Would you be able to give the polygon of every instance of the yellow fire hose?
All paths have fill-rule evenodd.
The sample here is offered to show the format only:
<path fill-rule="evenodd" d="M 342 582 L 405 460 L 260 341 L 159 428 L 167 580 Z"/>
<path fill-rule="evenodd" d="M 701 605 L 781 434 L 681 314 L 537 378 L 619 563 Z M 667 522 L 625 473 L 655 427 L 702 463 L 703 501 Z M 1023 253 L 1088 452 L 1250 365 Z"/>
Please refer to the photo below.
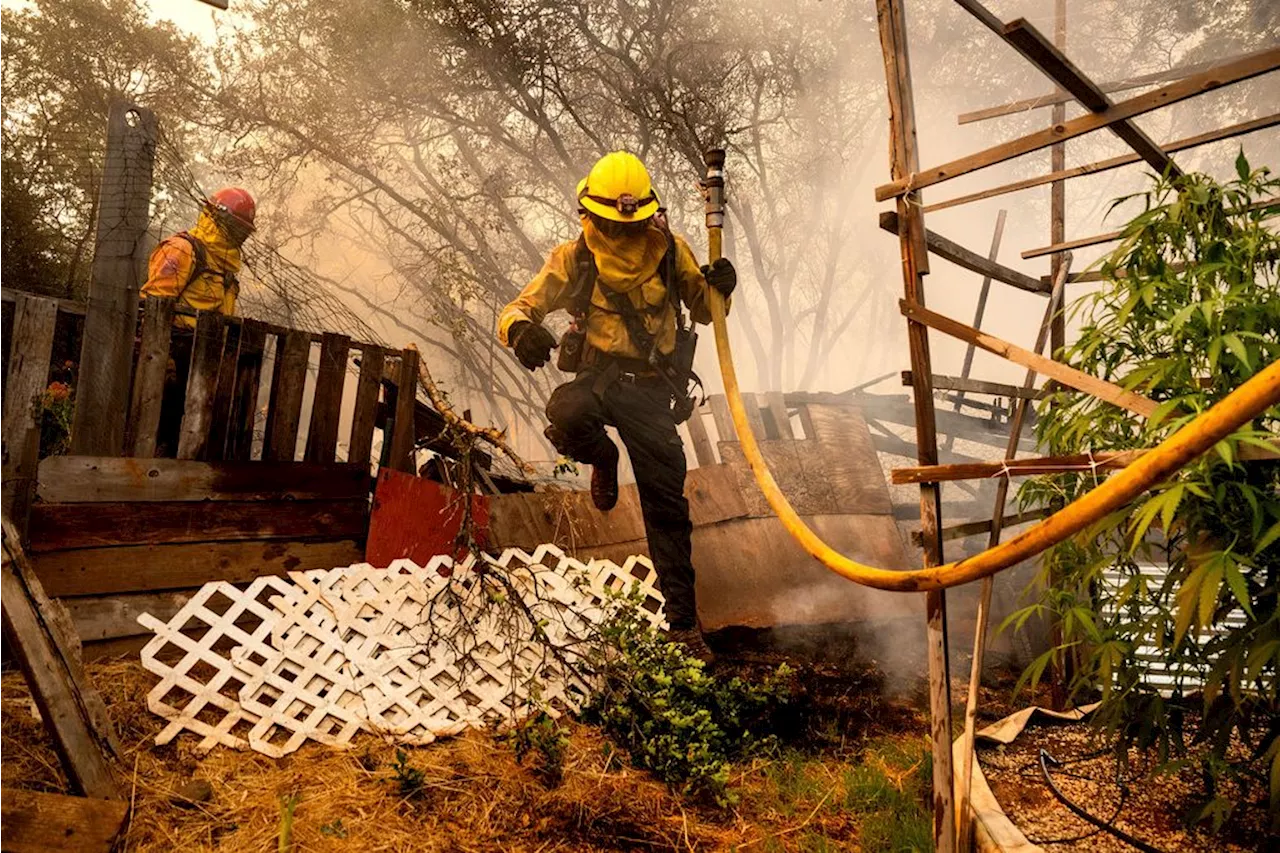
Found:
<path fill-rule="evenodd" d="M 936 567 L 907 571 L 892 570 L 861 564 L 830 548 L 799 516 L 782 493 L 763 458 L 748 421 L 735 370 L 727 332 L 725 299 L 711 288 L 710 308 L 724 387 L 739 443 L 765 498 L 786 529 L 809 554 L 836 573 L 859 584 L 885 590 L 910 592 L 940 589 L 968 583 L 1000 572 L 1061 542 L 1159 484 L 1227 436 L 1280 401 L 1280 362 L 1273 363 L 1149 452 L 1061 510 L 1026 531 L 975 556 Z M 724 151 L 707 151 L 706 208 L 710 258 L 712 263 L 722 255 Z"/>

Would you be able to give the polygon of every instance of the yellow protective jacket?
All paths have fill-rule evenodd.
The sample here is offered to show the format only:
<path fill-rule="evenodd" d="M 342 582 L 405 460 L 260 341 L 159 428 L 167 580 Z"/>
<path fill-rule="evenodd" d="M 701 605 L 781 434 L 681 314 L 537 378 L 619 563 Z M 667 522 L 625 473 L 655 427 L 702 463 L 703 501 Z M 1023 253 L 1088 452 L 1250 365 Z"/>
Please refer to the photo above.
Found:
<path fill-rule="evenodd" d="M 627 296 L 644 317 L 647 331 L 655 336 L 660 353 L 669 354 L 674 350 L 676 333 L 675 310 L 669 299 L 658 268 L 667 248 L 666 233 L 654 224 L 640 236 L 611 238 L 598 231 L 586 216 L 582 220 L 586 244 L 596 262 L 597 278 L 587 318 L 586 341 L 589 347 L 610 355 L 635 359 L 647 357 L 631 340 L 622 317 L 614 312 L 601 290 L 601 284 Z M 540 324 L 546 315 L 557 310 L 569 310 L 574 282 L 578 274 L 576 240 L 556 246 L 537 275 L 498 316 L 498 337 L 507 346 L 511 327 L 522 320 Z M 707 325 L 711 320 L 707 297 L 708 285 L 688 244 L 676 235 L 674 281 L 693 321 Z"/>
<path fill-rule="evenodd" d="M 200 242 L 204 249 L 203 270 L 197 269 L 197 252 L 191 241 L 182 235 L 173 235 L 162 241 L 150 255 L 148 279 L 141 289 L 141 296 L 176 297 L 178 304 L 197 310 L 215 310 L 227 315 L 234 315 L 239 288 L 236 278 L 241 266 L 240 249 L 228 239 L 207 211 L 202 211 L 195 226 L 186 234 Z M 179 315 L 175 320 L 175 325 L 194 329 L 195 317 Z"/>

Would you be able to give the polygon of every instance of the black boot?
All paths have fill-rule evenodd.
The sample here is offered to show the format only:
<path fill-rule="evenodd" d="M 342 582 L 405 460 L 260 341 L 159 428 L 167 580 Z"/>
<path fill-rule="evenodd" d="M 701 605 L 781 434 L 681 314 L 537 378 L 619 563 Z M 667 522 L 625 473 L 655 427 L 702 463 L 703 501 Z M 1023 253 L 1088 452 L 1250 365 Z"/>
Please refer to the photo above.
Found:
<path fill-rule="evenodd" d="M 619 456 L 616 446 L 611 441 L 607 441 L 608 450 L 602 452 L 603 458 L 593 465 L 591 481 L 591 494 L 594 506 L 602 512 L 608 512 L 617 505 L 619 489 L 617 468 Z"/>
<path fill-rule="evenodd" d="M 682 646 L 687 656 L 691 657 L 709 665 L 715 661 L 715 655 L 706 643 L 699 627 L 695 624 L 693 627 L 680 629 L 674 628 L 668 630 L 666 634 L 668 641 Z"/>

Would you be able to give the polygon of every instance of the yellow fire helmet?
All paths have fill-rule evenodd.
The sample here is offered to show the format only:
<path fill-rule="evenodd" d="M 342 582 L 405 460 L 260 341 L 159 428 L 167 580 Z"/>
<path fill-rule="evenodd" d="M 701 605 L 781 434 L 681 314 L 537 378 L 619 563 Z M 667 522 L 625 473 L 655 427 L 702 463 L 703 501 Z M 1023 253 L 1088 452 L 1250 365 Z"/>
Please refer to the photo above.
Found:
<path fill-rule="evenodd" d="M 659 201 L 652 188 L 650 177 L 644 165 L 638 157 L 626 151 L 616 151 L 605 155 L 593 166 L 587 178 L 580 182 L 577 189 L 577 197 L 580 205 L 590 212 L 607 219 L 620 222 L 631 222 L 644 220 L 653 216 L 659 208 Z"/>

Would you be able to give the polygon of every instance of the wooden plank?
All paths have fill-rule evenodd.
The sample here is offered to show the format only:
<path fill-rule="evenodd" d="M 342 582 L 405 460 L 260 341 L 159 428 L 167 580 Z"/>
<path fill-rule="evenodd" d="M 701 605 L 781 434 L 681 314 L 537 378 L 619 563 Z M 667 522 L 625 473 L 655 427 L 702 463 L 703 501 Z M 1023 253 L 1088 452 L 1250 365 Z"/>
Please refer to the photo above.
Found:
<path fill-rule="evenodd" d="M 226 326 L 220 313 L 205 310 L 198 316 L 192 352 L 192 361 L 186 388 L 185 404 L 177 453 L 178 459 L 202 460 L 208 458 L 211 425 L 214 418 L 214 405 L 222 359 Z"/>
<path fill-rule="evenodd" d="M 226 338 L 218 369 L 214 392 L 206 458 L 212 461 L 219 461 L 227 458 L 228 439 L 232 429 L 232 413 L 238 373 L 240 343 L 243 329 L 242 324 L 226 324 Z"/>
<path fill-rule="evenodd" d="M 368 347 L 362 351 L 360 369 L 356 388 L 353 417 L 347 456 L 348 461 L 367 466 L 370 461 L 375 418 L 377 412 L 385 361 L 384 350 L 379 347 Z"/>
<path fill-rule="evenodd" d="M 394 430 L 390 440 L 390 468 L 415 475 L 416 469 L 414 447 L 416 438 L 415 419 L 415 405 L 418 376 L 418 365 L 419 353 L 413 349 L 404 349 L 400 355 L 400 366 L 398 376 L 398 395 L 396 401 Z"/>
<path fill-rule="evenodd" d="M 170 348 L 174 311 L 174 299 L 149 296 L 145 299 L 137 367 L 133 384 L 128 426 L 130 455 L 141 458 L 154 457 Z"/>
<path fill-rule="evenodd" d="M 1004 397 L 1012 399 L 1028 399 L 1035 400 L 1042 399 L 1047 395 L 1044 390 L 1028 390 L 1009 384 L 934 374 L 931 379 L 935 391 L 958 391 Z M 902 384 L 909 387 L 912 383 L 911 371 L 902 371 Z"/>
<path fill-rule="evenodd" d="M 42 296 L 24 291 L 0 286 L 0 300 L 12 306 L 22 296 L 37 296 L 49 299 L 57 305 L 59 313 L 84 317 L 88 311 L 85 303 L 64 299 Z"/>
<path fill-rule="evenodd" d="M 945 542 L 982 534 L 989 534 L 993 528 L 992 518 L 978 521 L 961 523 L 944 527 L 940 530 L 940 535 Z M 1004 516 L 1001 521 L 1001 527 L 1005 528 L 1028 523 L 1048 517 L 1049 513 L 1048 509 L 1037 509 Z M 919 531 L 912 531 L 910 535 L 912 543 L 918 547 L 922 545 L 922 538 Z"/>
<path fill-rule="evenodd" d="M 1019 18 L 1007 24 L 1003 23 L 975 0 L 956 0 L 962 6 L 1052 80 L 1068 92 L 1085 108 L 1095 113 L 1103 112 L 1113 106 L 1111 99 L 1091 80 L 1058 48 L 1025 19 Z M 1164 152 L 1140 129 L 1127 120 L 1121 120 L 1109 126 L 1111 130 L 1160 173 L 1169 170 L 1172 176 L 1182 174 Z"/>
<path fill-rule="evenodd" d="M 1102 112 L 1088 114 L 928 169 L 918 170 L 876 188 L 875 199 L 882 201 L 943 182 L 1108 126 L 1120 120 L 1133 118 L 1209 91 L 1265 74 L 1280 68 L 1280 47 L 1274 47 L 1234 61 L 1229 61 L 1160 88 L 1119 103 Z"/>
<path fill-rule="evenodd" d="M 107 547 L 54 552 L 36 555 L 34 561 L 36 572 L 49 594 L 56 597 L 117 594 L 193 587 L 220 580 L 235 583 L 249 582 L 260 576 L 345 566 L 364 561 L 364 549 L 353 539 L 307 542 L 283 540 Z"/>
<path fill-rule="evenodd" d="M 124 823 L 129 807 L 128 801 L 77 797 L 11 788 L 4 788 L 0 800 L 4 835 L 0 847 L 6 853 L 41 853 L 59 851 L 70 853 L 109 853 Z"/>
<path fill-rule="evenodd" d="M 783 393 L 779 391 L 765 393 L 766 406 L 772 417 L 773 422 L 777 430 L 779 439 L 790 439 L 794 437 L 792 433 L 789 413 L 785 403 Z"/>
<path fill-rule="evenodd" d="M 957 124 L 965 124 L 1067 103 L 1073 99 L 1072 94 L 1062 89 L 1037 96 L 957 115 Z M 1180 79 L 1190 74 L 1209 69 L 1222 60 L 1209 61 L 1177 66 L 1161 71 L 1105 82 L 1099 85 L 1103 92 L 1112 93 L 1140 88 L 1146 85 Z M 1233 60 L 1243 58 L 1249 54 L 1242 54 L 1229 58 Z"/>
<path fill-rule="evenodd" d="M 900 306 L 903 314 L 943 333 L 962 340 L 974 342 L 979 348 L 1012 361 L 1068 386 L 1145 417 L 1149 417 L 1155 413 L 1158 404 L 1145 397 L 1123 389 L 1116 385 L 1046 358 L 902 299 Z"/>
<path fill-rule="evenodd" d="M 246 319 L 241 328 L 229 419 L 229 427 L 225 457 L 230 460 L 247 461 L 251 458 L 254 440 L 254 431 L 258 412 L 257 406 L 267 333 L 263 323 Z"/>
<path fill-rule="evenodd" d="M 722 393 L 708 398 L 717 432 L 718 442 L 737 441 L 736 432 L 726 398 Z"/>
<path fill-rule="evenodd" d="M 157 126 L 155 114 L 147 109 L 115 99 L 109 106 L 106 151 L 98 201 L 96 236 L 80 362 L 75 413 L 72 430 L 72 452 L 122 456 L 125 449 L 125 431 L 129 408 L 139 289 L 145 277 L 146 258 L 139 252 L 148 226 Z"/>
<path fill-rule="evenodd" d="M 368 501 L 362 500 L 261 502 L 251 501 L 60 504 L 39 504 L 33 507 L 30 538 L 34 552 L 113 546 L 186 542 L 315 538 L 346 539 L 364 537 L 368 524 Z"/>
<path fill-rule="evenodd" d="M 333 462 L 335 458 L 344 386 L 350 342 L 350 338 L 344 335 L 325 332 L 322 338 L 319 365 L 304 458 L 307 462 Z"/>
<path fill-rule="evenodd" d="M 1076 248 L 1091 246 L 1120 239 L 1125 234 L 1124 228 L 1100 234 L 1068 241 L 1060 240 L 1046 246 L 1026 250 L 1020 255 L 1026 259 L 1067 252 Z M 1275 209 L 1274 215 L 1280 214 L 1280 199 L 1272 198 L 1251 203 L 1241 208 L 1227 210 L 1228 215 L 1239 215 L 1269 208 Z"/>
<path fill-rule="evenodd" d="M 54 329 L 58 316 L 58 304 L 33 295 L 20 298 L 14 316 L 13 344 L 9 352 L 9 378 L 5 381 L 4 423 L 0 423 L 0 472 L 19 463 L 29 430 L 40 429 L 40 396 L 49 382 L 49 361 L 54 349 Z"/>
<path fill-rule="evenodd" d="M 762 440 L 767 437 L 759 401 L 754 393 L 744 392 L 742 397 L 747 419 L 753 434 L 758 439 Z"/>
<path fill-rule="evenodd" d="M 1043 281 L 989 260 L 966 248 L 934 232 L 925 230 L 925 242 L 927 249 L 942 258 L 972 271 L 1028 292 L 1048 294 L 1051 288 Z M 899 213 L 892 211 L 884 211 L 879 216 L 880 227 L 890 233 L 899 234 L 900 226 Z"/>
<path fill-rule="evenodd" d="M 1001 209 L 998 213 L 987 258 L 990 263 L 996 264 L 1007 216 L 1007 210 Z M 980 288 L 972 326 L 976 328 L 981 328 L 993 276 L 985 273 Z M 969 345 L 966 349 L 961 372 L 961 380 L 968 380 L 976 350 L 975 346 Z M 955 403 L 956 412 L 960 410 L 963 400 L 964 391 L 961 390 L 960 398 Z M 939 388 L 936 375 L 933 382 L 935 389 Z M 912 384 L 909 380 L 903 384 Z"/>
<path fill-rule="evenodd" d="M 713 465 L 717 463 L 716 455 L 705 425 L 701 409 L 695 409 L 687 424 L 687 428 L 694 451 L 696 462 L 698 467 Z"/>
<path fill-rule="evenodd" d="M 128 593 L 110 596 L 86 596 L 63 599 L 61 603 L 67 610 L 81 642 L 86 643 L 139 635 L 148 632 L 137 621 L 138 615 L 149 614 L 163 621 L 171 619 L 200 587 L 180 591 Z"/>
<path fill-rule="evenodd" d="M 926 646 L 929 672 L 933 798 L 933 843 L 938 853 L 956 853 L 956 833 L 951 758 L 951 704 L 945 592 L 938 590 L 926 594 Z M 901 0 L 877 0 L 877 21 L 885 69 L 890 119 L 890 161 L 892 178 L 900 182 L 919 170 L 914 103 L 904 11 Z M 913 397 L 918 460 L 922 464 L 937 464 L 938 450 L 934 401 L 929 379 L 932 374 L 928 334 L 925 326 L 908 318 L 908 348 L 915 383 Z M 896 201 L 905 300 L 913 304 L 924 304 L 923 276 L 928 272 L 928 240 L 918 191 L 907 185 Z M 942 541 L 938 535 L 941 495 L 935 484 L 920 485 L 920 514 L 924 540 L 923 561 L 926 567 L 940 565 L 943 559 Z"/>
<path fill-rule="evenodd" d="M 57 456 L 44 459 L 40 465 L 37 495 L 45 504 L 74 503 L 217 501 L 290 501 L 364 499 L 369 493 L 369 476 L 364 466 L 342 463 L 211 462 L 162 459 L 141 460 L 126 458 L 70 456 Z"/>
<path fill-rule="evenodd" d="M 1097 174 L 1141 161 L 1137 154 L 1127 154 L 1069 168 L 1056 169 L 1050 173 L 1013 182 L 996 187 L 928 204 L 923 209 L 927 213 L 1030 188 L 1059 182 L 1079 176 Z M 1160 146 L 1168 153 L 1173 153 L 1213 142 L 1231 138 L 1280 125 L 1280 113 L 1273 114 L 1167 143 Z"/>
<path fill-rule="evenodd" d="M 808 407 L 812 430 L 808 441 L 798 442 L 803 467 L 812 475 L 824 478 L 830 486 L 834 503 L 829 512 L 859 514 L 891 514 L 892 504 L 880 462 L 875 450 L 867 424 L 858 408 L 850 406 L 828 406 L 812 404 Z"/>
<path fill-rule="evenodd" d="M 269 461 L 292 461 L 295 457 L 301 412 L 310 356 L 311 343 L 310 336 L 305 332 L 291 330 L 282 336 L 282 343 L 276 358 L 276 364 L 272 387 L 268 429 L 263 451 L 263 459 Z"/>
<path fill-rule="evenodd" d="M 1003 478 L 1058 473 L 1113 470 L 1125 467 L 1136 457 L 1138 451 L 1123 451 L 1030 458 L 984 462 L 896 468 L 891 470 L 891 483 L 898 484 Z"/>
<path fill-rule="evenodd" d="M 86 796 L 113 799 L 121 795 L 108 758 L 117 751 L 114 736 L 102 702 L 85 675 L 78 654 L 77 643 L 65 612 L 47 597 L 18 542 L 17 533 L 6 519 L 3 523 L 3 563 L 0 567 L 0 594 L 6 650 L 17 659 L 73 788 Z M 7 823 L 3 830 L 7 837 L 11 828 Z"/>

